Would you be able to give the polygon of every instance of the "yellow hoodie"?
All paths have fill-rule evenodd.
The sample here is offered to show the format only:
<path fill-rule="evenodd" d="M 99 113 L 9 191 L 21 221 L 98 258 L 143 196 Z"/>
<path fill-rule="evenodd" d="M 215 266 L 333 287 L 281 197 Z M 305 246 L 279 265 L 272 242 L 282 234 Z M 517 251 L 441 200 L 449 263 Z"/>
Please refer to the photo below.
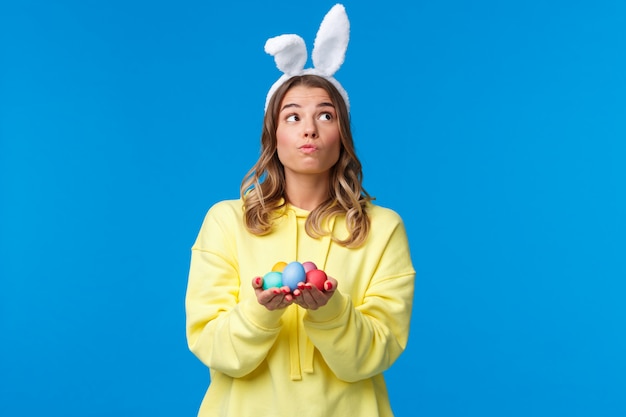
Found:
<path fill-rule="evenodd" d="M 210 370 L 210 384 L 199 411 L 199 417 L 227 416 L 234 417 L 392 416 L 383 374 L 406 348 L 409 330 L 415 277 L 403 221 L 394 211 L 371 204 L 367 208 L 371 221 L 370 235 L 361 248 L 349 249 L 332 242 L 329 236 L 314 240 L 304 232 L 304 223 L 309 212 L 292 206 L 285 209 L 271 233 L 264 236 L 251 235 L 243 225 L 242 200 L 228 200 L 216 204 L 208 211 L 192 251 L 186 301 L 188 345 L 190 349 Z M 327 305 L 317 310 L 306 310 L 294 304 L 283 310 L 270 311 L 258 303 L 251 282 L 254 277 L 265 275 L 278 261 L 311 261 L 339 282 L 337 289 Z M 333 233 L 341 239 L 347 236 L 344 217 L 329 222 Z"/>

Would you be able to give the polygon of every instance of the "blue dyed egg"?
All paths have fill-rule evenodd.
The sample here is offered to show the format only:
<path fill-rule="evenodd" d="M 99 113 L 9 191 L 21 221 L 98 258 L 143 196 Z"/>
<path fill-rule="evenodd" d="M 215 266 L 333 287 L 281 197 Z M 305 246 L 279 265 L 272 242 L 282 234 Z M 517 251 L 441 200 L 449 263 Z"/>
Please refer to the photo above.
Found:
<path fill-rule="evenodd" d="M 280 272 L 272 271 L 264 275 L 263 280 L 263 289 L 267 290 L 267 289 L 276 287 L 277 288 L 281 287 L 283 285 L 282 282 L 282 275 Z"/>
<path fill-rule="evenodd" d="M 291 262 L 284 267 L 282 274 L 282 281 L 283 285 L 287 286 L 293 291 L 297 288 L 297 284 L 301 282 L 305 282 L 306 278 L 306 273 L 304 268 L 302 264 L 298 262 Z"/>

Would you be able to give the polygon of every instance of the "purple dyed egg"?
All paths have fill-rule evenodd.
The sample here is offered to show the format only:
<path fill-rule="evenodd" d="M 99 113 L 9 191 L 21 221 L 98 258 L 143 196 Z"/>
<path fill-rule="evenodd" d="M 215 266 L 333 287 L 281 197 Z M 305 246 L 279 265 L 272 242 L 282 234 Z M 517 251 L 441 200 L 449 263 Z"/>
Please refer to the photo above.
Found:
<path fill-rule="evenodd" d="M 303 262 L 302 264 L 305 270 L 305 273 L 307 273 L 312 270 L 316 270 L 317 268 L 316 264 L 311 261 L 306 261 L 308 262 Z"/>

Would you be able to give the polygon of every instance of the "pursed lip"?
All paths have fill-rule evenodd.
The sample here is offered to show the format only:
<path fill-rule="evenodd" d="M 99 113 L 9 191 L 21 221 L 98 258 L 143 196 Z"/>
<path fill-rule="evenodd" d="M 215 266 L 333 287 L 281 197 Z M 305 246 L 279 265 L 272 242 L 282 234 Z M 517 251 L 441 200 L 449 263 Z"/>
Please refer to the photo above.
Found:
<path fill-rule="evenodd" d="M 309 144 L 305 144 L 298 148 L 303 152 L 307 153 L 311 153 L 317 150 L 318 149 L 315 145 Z"/>

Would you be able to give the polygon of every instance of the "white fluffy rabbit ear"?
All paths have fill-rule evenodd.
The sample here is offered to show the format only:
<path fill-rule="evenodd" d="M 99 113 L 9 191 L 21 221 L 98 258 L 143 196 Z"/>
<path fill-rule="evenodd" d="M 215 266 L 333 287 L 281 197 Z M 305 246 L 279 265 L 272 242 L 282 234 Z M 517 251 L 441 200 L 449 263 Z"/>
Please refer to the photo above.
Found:
<path fill-rule="evenodd" d="M 322 21 L 317 33 L 312 54 L 313 68 L 304 69 L 307 59 L 307 52 L 305 42 L 300 36 L 293 34 L 287 34 L 274 37 L 267 40 L 265 46 L 265 52 L 273 56 L 279 70 L 283 72 L 282 76 L 272 85 L 266 97 L 265 106 L 266 111 L 271 98 L 280 86 L 293 76 L 307 74 L 311 74 L 323 77 L 332 83 L 343 97 L 348 111 L 350 106 L 347 92 L 334 77 L 335 72 L 340 68 L 344 61 L 349 39 L 350 24 L 344 6 L 339 3 L 331 8 Z"/>
<path fill-rule="evenodd" d="M 325 16 L 319 28 L 316 36 L 312 53 L 312 59 L 314 68 L 322 74 L 331 77 L 340 68 L 344 61 L 349 39 L 350 24 L 344 6 L 340 4 L 336 4 Z"/>
<path fill-rule="evenodd" d="M 264 48 L 266 53 L 274 56 L 276 64 L 279 70 L 288 75 L 293 75 L 301 73 L 307 60 L 307 54 L 305 42 L 300 36 L 292 34 L 287 34 L 274 37 L 267 40 Z"/>

